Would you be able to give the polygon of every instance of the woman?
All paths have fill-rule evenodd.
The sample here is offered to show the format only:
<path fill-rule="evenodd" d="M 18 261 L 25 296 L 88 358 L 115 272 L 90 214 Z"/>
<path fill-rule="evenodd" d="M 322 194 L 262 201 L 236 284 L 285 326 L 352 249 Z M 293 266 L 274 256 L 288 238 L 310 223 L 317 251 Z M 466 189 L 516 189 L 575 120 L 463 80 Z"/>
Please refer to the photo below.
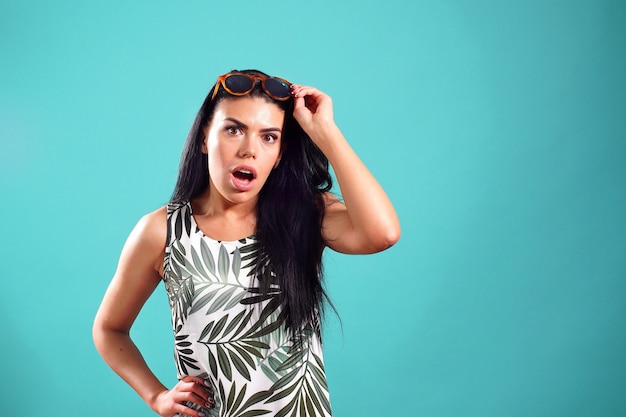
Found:
<path fill-rule="evenodd" d="M 161 416 L 323 416 L 331 416 L 320 339 L 320 325 L 325 295 L 321 282 L 322 272 L 321 257 L 324 246 L 343 253 L 362 254 L 385 250 L 398 240 L 400 231 L 397 216 L 384 191 L 351 149 L 334 122 L 331 98 L 314 88 L 302 86 L 252 70 L 234 71 L 219 77 L 200 110 L 185 144 L 178 181 L 170 204 L 143 217 L 132 232 L 123 249 L 117 270 L 96 316 L 93 332 L 95 344 L 106 362 Z M 171 308 L 179 382 L 169 390 L 152 374 L 128 333 L 141 307 L 162 279 L 165 284 Z M 334 169 L 344 202 L 332 196 L 328 162 Z"/>

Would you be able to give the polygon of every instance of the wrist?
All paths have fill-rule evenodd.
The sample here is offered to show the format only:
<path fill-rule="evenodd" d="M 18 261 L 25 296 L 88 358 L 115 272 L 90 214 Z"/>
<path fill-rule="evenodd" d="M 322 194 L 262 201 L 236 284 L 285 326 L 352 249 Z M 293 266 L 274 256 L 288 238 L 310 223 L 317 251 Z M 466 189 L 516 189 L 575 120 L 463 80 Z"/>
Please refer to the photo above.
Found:
<path fill-rule="evenodd" d="M 311 132 L 310 136 L 313 142 L 325 153 L 333 144 L 338 142 L 340 140 L 344 138 L 334 121 L 331 120 L 326 122 L 320 123 L 316 126 L 315 130 Z"/>
<path fill-rule="evenodd" d="M 167 394 L 168 390 L 164 387 L 163 388 L 156 391 L 155 391 L 148 396 L 144 400 L 150 408 L 158 414 L 159 414 L 160 405 L 160 401 L 163 395 Z"/>

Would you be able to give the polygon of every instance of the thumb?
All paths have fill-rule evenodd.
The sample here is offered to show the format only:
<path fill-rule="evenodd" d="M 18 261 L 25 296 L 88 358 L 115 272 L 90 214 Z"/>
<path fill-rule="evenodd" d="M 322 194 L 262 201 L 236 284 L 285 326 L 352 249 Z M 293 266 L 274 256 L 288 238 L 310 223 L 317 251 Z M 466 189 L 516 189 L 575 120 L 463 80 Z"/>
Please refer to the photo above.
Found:
<path fill-rule="evenodd" d="M 293 114 L 297 121 L 303 121 L 303 120 L 310 112 L 308 108 L 306 106 L 305 98 L 303 97 L 295 97 L 294 100 L 294 107 Z"/>

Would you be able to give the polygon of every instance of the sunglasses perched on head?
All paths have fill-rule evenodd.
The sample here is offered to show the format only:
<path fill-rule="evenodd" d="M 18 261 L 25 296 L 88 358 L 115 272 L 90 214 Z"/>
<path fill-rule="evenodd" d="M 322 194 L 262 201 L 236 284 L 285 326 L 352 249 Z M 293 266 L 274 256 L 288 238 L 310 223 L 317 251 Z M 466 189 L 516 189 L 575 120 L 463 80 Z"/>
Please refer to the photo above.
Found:
<path fill-rule="evenodd" d="M 274 100 L 285 101 L 291 97 L 290 83 L 283 79 L 275 77 L 233 72 L 235 73 L 229 73 L 219 76 L 212 97 L 212 101 L 217 94 L 220 84 L 229 94 L 237 96 L 242 96 L 250 93 L 255 88 L 257 81 L 261 83 L 262 88 L 265 93 Z"/>

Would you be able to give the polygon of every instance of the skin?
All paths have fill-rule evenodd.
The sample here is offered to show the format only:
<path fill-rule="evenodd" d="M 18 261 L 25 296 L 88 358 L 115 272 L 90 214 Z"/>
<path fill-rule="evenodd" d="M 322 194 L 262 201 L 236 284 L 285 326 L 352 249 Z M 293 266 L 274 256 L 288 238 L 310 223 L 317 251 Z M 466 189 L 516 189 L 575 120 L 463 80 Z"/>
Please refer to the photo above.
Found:
<path fill-rule="evenodd" d="M 211 122 L 205 129 L 203 149 L 208 158 L 210 181 L 206 191 L 191 202 L 197 224 L 214 239 L 231 241 L 254 234 L 256 224 L 255 207 L 259 192 L 272 169 L 279 164 L 284 112 L 277 106 L 263 98 L 244 97 L 226 99 L 218 104 Z M 132 231 L 123 248 L 117 269 L 96 316 L 93 328 L 94 341 L 99 352 L 112 369 L 126 381 L 157 414 L 167 417 L 180 413 L 195 417 L 201 417 L 201 413 L 184 406 L 182 402 L 189 401 L 207 408 L 214 404 L 211 391 L 200 378 L 185 376 L 173 387 L 168 389 L 152 373 L 129 335 L 132 325 L 145 302 L 162 279 L 164 253 L 166 242 L 166 208 L 163 207 L 143 217 Z M 324 153 L 334 169 L 344 202 L 329 193 L 324 196 L 327 202 L 322 228 L 322 236 L 330 248 L 342 253 L 363 254 L 378 252 L 392 246 L 400 237 L 400 226 L 394 208 L 382 188 L 351 148 L 334 122 L 331 97 L 312 87 L 293 85 L 292 92 L 295 98 L 293 115 L 305 131 Z M 257 175 L 251 189 L 242 191 L 232 183 L 231 169 L 243 165 L 254 167 Z"/>

